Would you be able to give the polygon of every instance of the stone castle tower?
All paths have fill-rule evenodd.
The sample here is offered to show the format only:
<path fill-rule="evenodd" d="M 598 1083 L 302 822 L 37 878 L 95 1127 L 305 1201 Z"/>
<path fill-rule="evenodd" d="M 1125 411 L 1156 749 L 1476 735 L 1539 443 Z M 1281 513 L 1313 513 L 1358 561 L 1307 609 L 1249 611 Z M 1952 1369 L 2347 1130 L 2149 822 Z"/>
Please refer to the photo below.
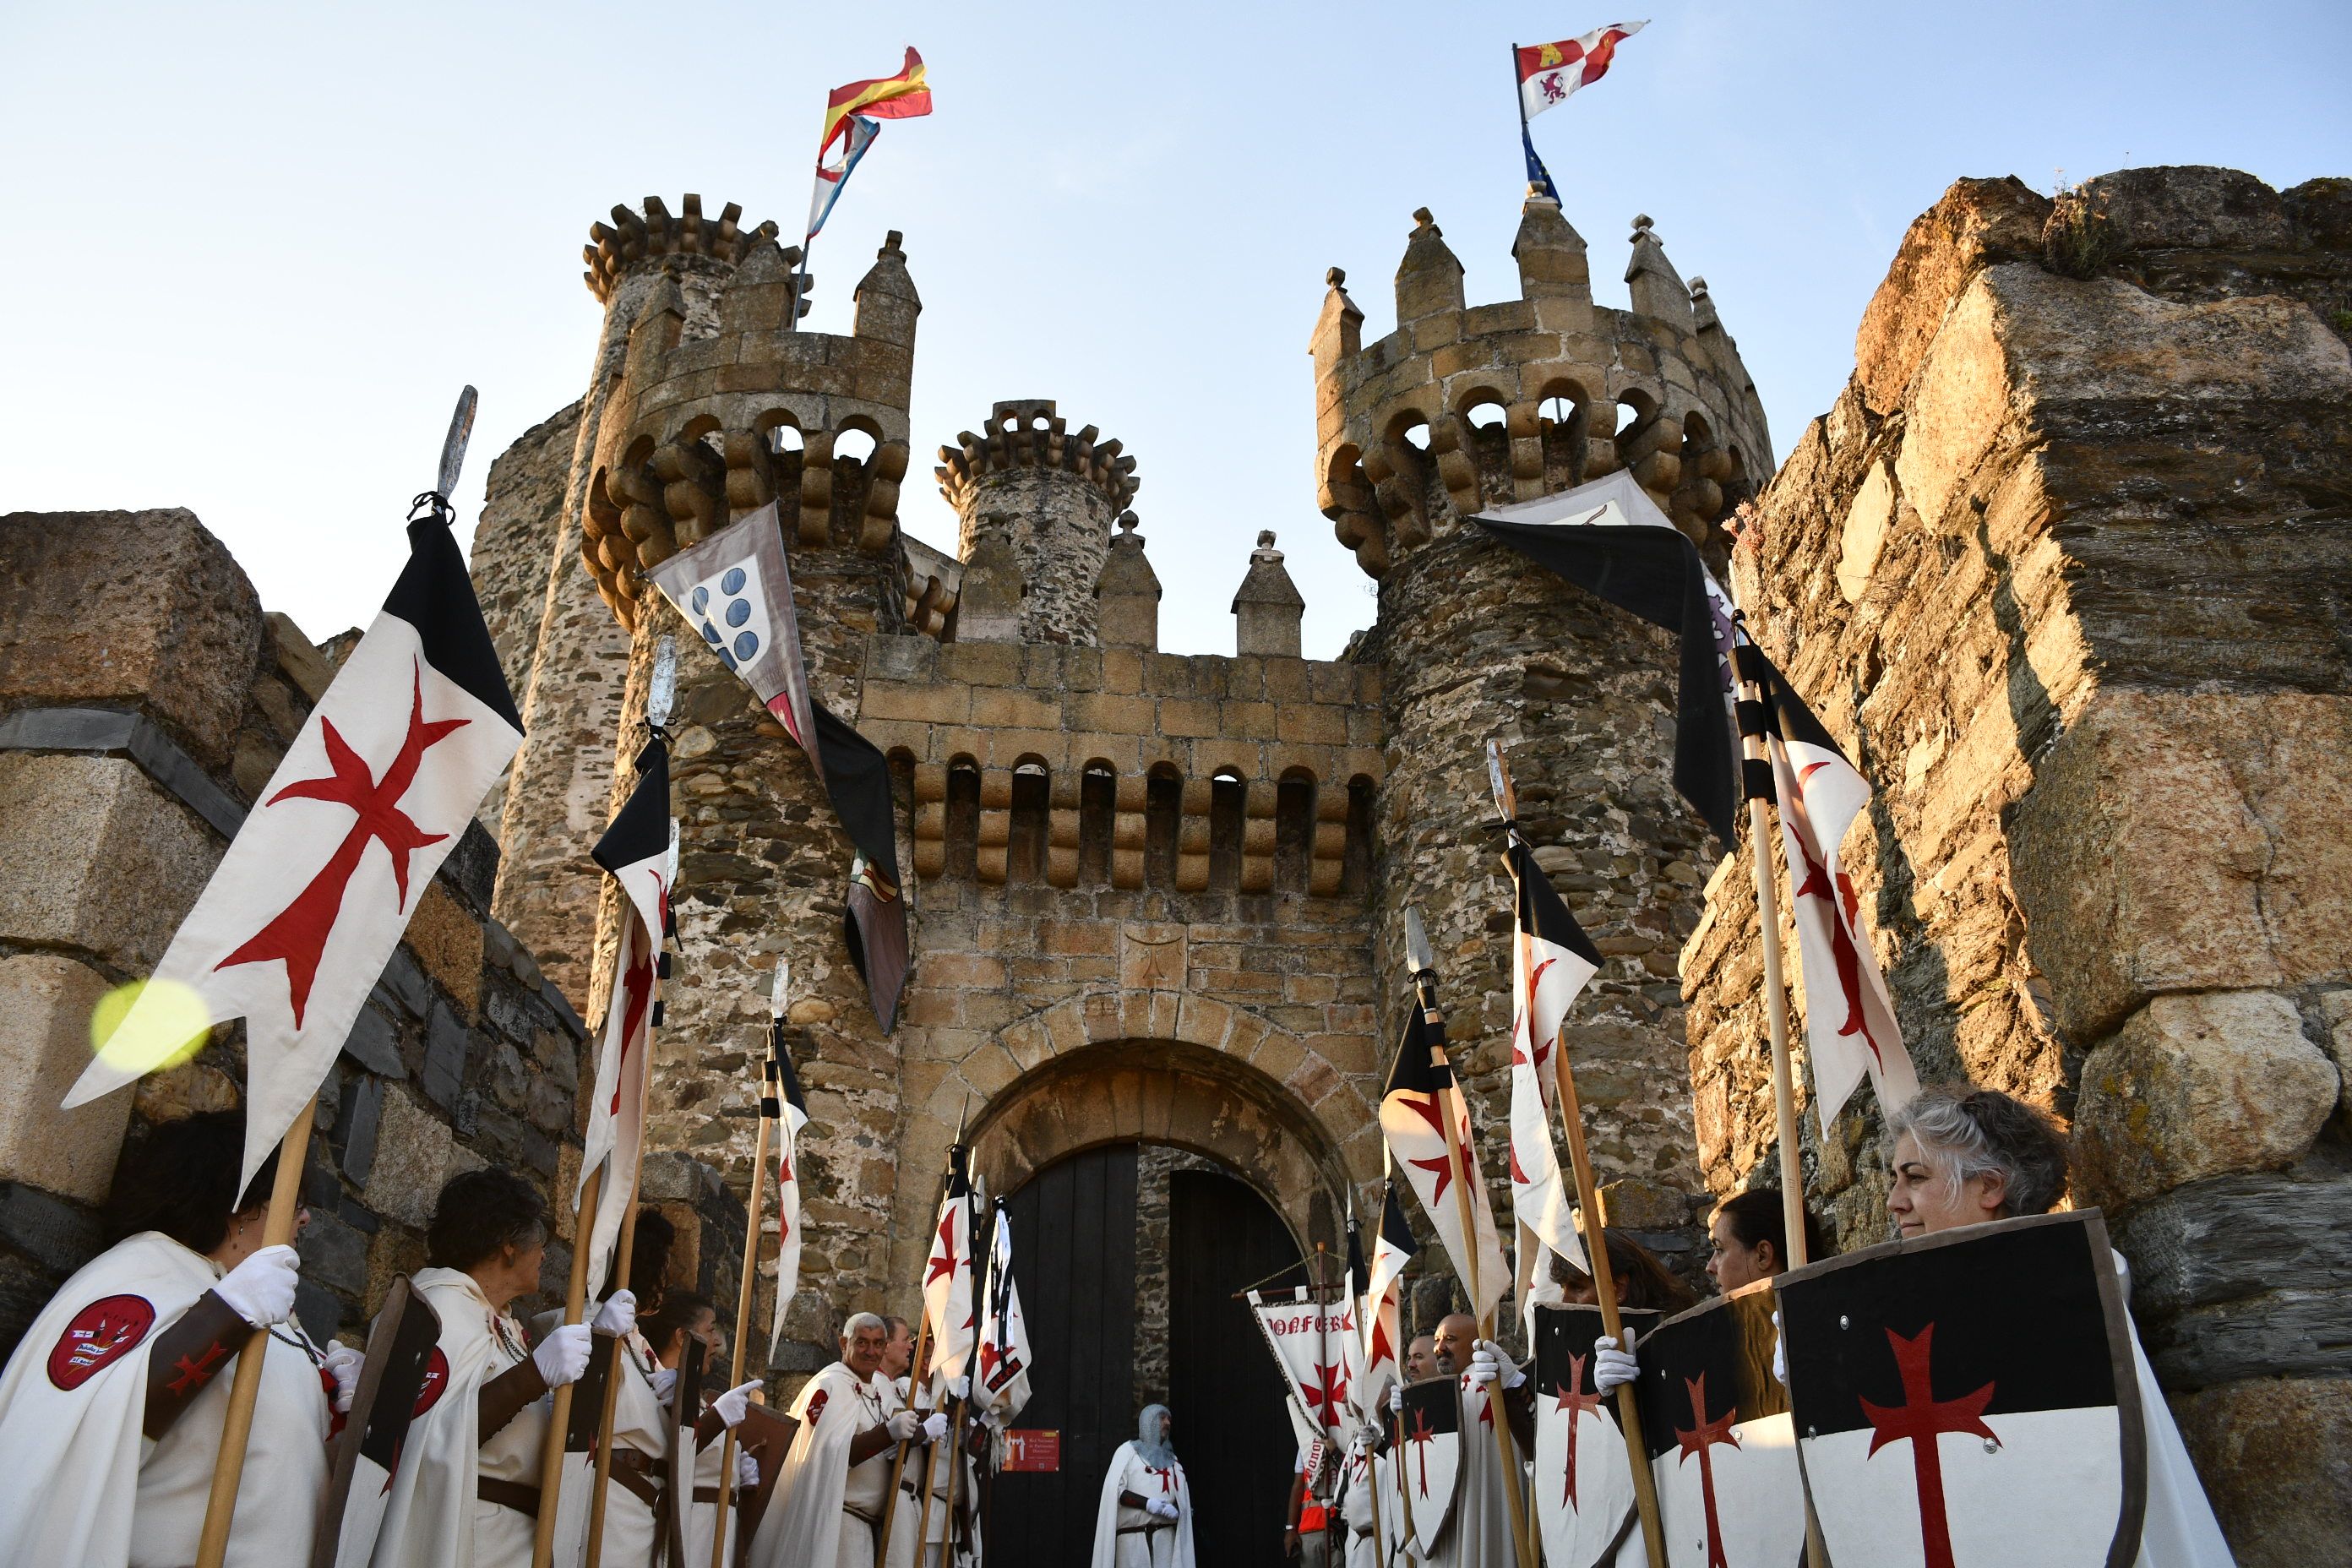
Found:
<path fill-rule="evenodd" d="M 1695 1168 L 1674 953 L 1695 922 L 1708 850 L 1668 781 L 1669 652 L 1631 617 L 1580 598 L 1464 526 L 1467 512 L 1629 466 L 1696 538 L 1749 489 L 1748 455 L 1769 450 L 1761 409 L 1710 304 L 1681 284 L 1644 218 L 1633 235 L 1631 312 L 1592 305 L 1582 242 L 1550 202 L 1530 201 L 1517 243 L 1523 299 L 1465 309 L 1458 263 L 1424 212 L 1406 245 L 1396 333 L 1367 347 L 1338 272 L 1310 346 L 1322 426 L 1318 502 L 1381 588 L 1380 624 L 1338 662 L 1299 657 L 1302 600 L 1268 530 L 1240 568 L 1233 657 L 1158 653 L 1158 587 L 1134 512 L 1137 459 L 1044 399 L 1007 400 L 940 451 L 939 484 L 961 522 L 954 562 L 904 539 L 897 524 L 919 300 L 895 233 L 858 286 L 850 336 L 798 330 L 793 252 L 688 198 L 680 218 L 654 200 L 594 229 L 588 280 L 607 311 L 589 395 L 500 460 L 475 562 L 533 729 L 504 804 L 499 912 L 593 1012 L 605 982 L 583 942 L 600 884 L 577 850 L 625 788 L 654 639 L 680 626 L 643 574 L 667 555 L 772 499 L 780 503 L 814 689 L 890 755 L 902 794 L 902 867 L 916 954 L 897 1031 L 882 1036 L 837 933 L 847 847 L 804 761 L 725 669 L 688 656 L 674 727 L 683 962 L 656 1062 L 654 1137 L 746 1179 L 765 977 L 780 952 L 794 964 L 793 1048 L 813 1099 L 803 1173 L 814 1194 L 798 1359 L 814 1360 L 834 1310 L 904 1305 L 929 1229 L 932 1173 L 967 1115 L 981 1171 L 1000 1193 L 1068 1153 L 1118 1140 L 1171 1146 L 1237 1174 L 1274 1206 L 1300 1247 L 1336 1242 L 1349 1201 L 1365 1209 L 1381 1163 L 1375 1106 L 1403 990 L 1402 911 L 1420 904 L 1437 939 L 1483 1123 L 1500 1119 L 1509 950 L 1492 927 L 1507 902 L 1479 752 L 1490 734 L 1511 743 L 1528 829 L 1611 960 L 1601 984 L 1589 1096 L 1617 1215 L 1690 1262 Z"/>

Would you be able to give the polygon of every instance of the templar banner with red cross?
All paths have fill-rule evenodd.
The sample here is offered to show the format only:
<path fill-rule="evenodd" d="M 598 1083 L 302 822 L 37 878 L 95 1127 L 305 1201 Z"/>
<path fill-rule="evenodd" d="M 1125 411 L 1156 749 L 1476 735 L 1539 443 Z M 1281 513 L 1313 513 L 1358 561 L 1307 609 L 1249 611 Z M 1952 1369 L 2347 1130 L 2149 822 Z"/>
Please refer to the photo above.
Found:
<path fill-rule="evenodd" d="M 1310 1299 L 1265 1300 L 1254 1290 L 1248 1298 L 1299 1412 L 1306 1418 L 1309 1430 L 1337 1439 L 1348 1430 L 1350 1390 L 1360 1372 L 1362 1342 L 1356 1302 L 1344 1299 L 1321 1305 Z"/>
<path fill-rule="evenodd" d="M 1378 1115 L 1395 1170 L 1402 1174 L 1419 1199 L 1471 1301 L 1473 1316 L 1486 1322 L 1510 1282 L 1478 1161 L 1466 1102 L 1455 1092 L 1452 1070 L 1444 1057 L 1445 1036 L 1444 1019 L 1417 1003 L 1410 1007 L 1404 1037 L 1386 1086 Z M 1467 1194 L 1473 1236 L 1465 1237 L 1444 1121 L 1447 1107 L 1452 1110 L 1462 1178 Z M 1476 1290 L 1469 1289 L 1475 1273 Z"/>
<path fill-rule="evenodd" d="M 976 1208 L 968 1172 L 968 1151 L 962 1143 L 950 1147 L 948 1184 L 933 1229 L 922 1282 L 923 1303 L 930 1331 L 929 1364 L 935 1380 L 945 1384 L 963 1375 L 977 1341 L 979 1325 L 973 1275 L 973 1243 L 976 1231 Z"/>
<path fill-rule="evenodd" d="M 2131 1564 L 2138 1555 L 2147 1493 L 2146 1421 L 2124 1292 L 2099 1212 L 2091 1210 L 2000 1221 L 1874 1247 L 1779 1277 L 1793 1415 L 1817 1514 L 1832 1559 L 1896 1568 L 1985 1568 L 2013 1563 Z"/>
<path fill-rule="evenodd" d="M 625 911 L 615 955 L 614 984 L 602 1022 L 575 1205 L 596 1172 L 604 1170 L 596 1211 L 588 1228 L 587 1289 L 592 1298 L 600 1293 L 634 1193 L 630 1173 L 636 1170 L 643 1137 L 652 1033 L 659 1020 L 664 939 L 668 930 L 672 826 L 667 745 L 657 734 L 639 752 L 632 792 L 591 854 L 619 886 Z"/>
<path fill-rule="evenodd" d="M 1637 1340 L 1641 1418 L 1656 1485 L 1670 1568 L 1784 1568 L 1801 1560 L 1805 1537 L 1804 1495 L 1786 1392 L 1771 1372 L 1773 1298 L 1770 1282 L 1758 1282 L 1672 1318 Z"/>
<path fill-rule="evenodd" d="M 1598 1307 L 1538 1305 L 1534 1310 L 1536 1443 L 1533 1456 L 1536 1510 L 1548 1568 L 1587 1568 L 1612 1560 L 1634 1509 L 1633 1471 L 1613 1398 L 1601 1395 L 1594 1382 L 1593 1342 L 1606 1331 Z M 1622 1308 L 1620 1316 L 1640 1342 L 1659 1319 L 1657 1312 Z"/>
<path fill-rule="evenodd" d="M 174 1058 L 174 1050 L 212 1025 L 242 1017 L 247 1023 L 247 1142 L 240 1191 L 319 1089 L 422 898 L 520 742 L 523 731 L 461 556 L 446 523 L 429 515 L 408 524 L 411 556 L 383 605 L 290 744 L 152 976 L 64 1100 L 68 1110 L 118 1089 Z"/>

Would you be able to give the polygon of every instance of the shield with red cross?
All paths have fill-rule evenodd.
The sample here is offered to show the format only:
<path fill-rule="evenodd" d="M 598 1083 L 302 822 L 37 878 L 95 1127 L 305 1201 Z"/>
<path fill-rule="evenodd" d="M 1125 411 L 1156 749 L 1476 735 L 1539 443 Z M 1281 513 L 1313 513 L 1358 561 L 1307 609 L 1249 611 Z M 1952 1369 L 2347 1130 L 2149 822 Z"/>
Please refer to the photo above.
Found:
<path fill-rule="evenodd" d="M 1821 1525 L 1833 1560 L 1905 1568 L 1990 1568 L 1993 1564 L 2129 1565 L 2137 1555 L 2145 1493 L 2145 1446 L 2129 1318 L 2103 1222 L 2096 1210 L 2017 1218 L 1885 1244 L 1793 1271 L 1779 1280 L 1795 1426 Z"/>
<path fill-rule="evenodd" d="M 447 1363 L 437 1349 L 441 1326 L 436 1310 L 403 1275 L 394 1279 L 373 1324 L 351 1407 L 343 1422 L 320 1517 L 320 1542 L 335 1541 L 334 1563 L 361 1568 L 369 1562 L 387 1504 L 390 1485 L 413 1422 L 436 1404 L 447 1384 Z"/>
<path fill-rule="evenodd" d="M 1611 1560 L 1631 1525 L 1634 1504 L 1632 1466 L 1612 1396 L 1600 1394 L 1594 1381 L 1594 1342 L 1606 1331 L 1599 1307 L 1574 1304 L 1534 1308 L 1536 1445 L 1533 1455 L 1536 1511 L 1542 1536 L 1544 1561 L 1553 1568 L 1586 1568 Z M 1659 1321 L 1657 1312 L 1625 1309 L 1619 1315 L 1640 1342 Z"/>
<path fill-rule="evenodd" d="M 1670 1568 L 1788 1568 L 1801 1559 L 1805 1535 L 1804 1494 L 1785 1390 L 1771 1372 L 1774 1303 L 1770 1282 L 1758 1282 L 1668 1320 L 1638 1342 L 1640 1413 L 1659 1502 Z"/>
<path fill-rule="evenodd" d="M 1402 1470 L 1402 1493 L 1413 1539 L 1423 1560 L 1432 1559 L 1452 1517 L 1462 1466 L 1462 1410 L 1457 1379 L 1443 1376 L 1404 1385 L 1402 1412 L 1397 1416 L 1398 1441 L 1392 1451 Z"/>

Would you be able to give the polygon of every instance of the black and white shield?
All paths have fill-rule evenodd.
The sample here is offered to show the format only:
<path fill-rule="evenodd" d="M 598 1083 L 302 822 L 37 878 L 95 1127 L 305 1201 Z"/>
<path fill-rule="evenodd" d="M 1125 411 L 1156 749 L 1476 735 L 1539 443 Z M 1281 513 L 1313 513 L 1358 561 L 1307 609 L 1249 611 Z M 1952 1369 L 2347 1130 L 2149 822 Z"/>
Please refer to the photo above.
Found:
<path fill-rule="evenodd" d="M 1670 1568 L 1790 1568 L 1803 1553 L 1806 1519 L 1802 1481 L 1785 1391 L 1771 1372 L 1774 1299 L 1769 1282 L 1759 1282 L 1667 1320 L 1637 1344 L 1641 1420 L 1656 1486 Z"/>
<path fill-rule="evenodd" d="M 1586 1568 L 1609 1560 L 1630 1527 L 1634 1507 L 1631 1458 L 1616 1413 L 1616 1400 L 1598 1393 L 1593 1378 L 1593 1345 L 1606 1331 L 1597 1305 L 1538 1306 L 1535 1310 L 1535 1498 L 1546 1563 L 1553 1568 Z M 1659 1320 L 1656 1312 L 1623 1309 L 1620 1315 L 1640 1341 Z"/>
<path fill-rule="evenodd" d="M 2144 1429 L 2129 1322 L 2103 1221 L 2095 1210 L 2006 1220 L 1884 1245 L 1791 1272 L 1779 1280 L 1794 1415 L 1821 1527 L 1834 1561 L 1900 1568 L 1979 1568 L 2029 1562 L 2057 1568 L 2130 1565 L 2137 1554 L 2145 1498 Z"/>
<path fill-rule="evenodd" d="M 1431 1556 L 1452 1517 L 1462 1468 L 1462 1424 L 1458 1381 L 1449 1374 L 1405 1385 L 1401 1420 L 1402 1439 L 1396 1450 L 1404 1475 L 1403 1489 L 1410 1512 L 1412 1535 L 1423 1558 Z"/>
<path fill-rule="evenodd" d="M 446 1367 L 437 1350 L 441 1324 L 433 1308 L 403 1276 L 395 1279 L 373 1323 L 314 1534 L 313 1568 L 369 1563 L 386 1504 L 386 1495 L 411 1424 L 433 1406 L 446 1389 Z"/>

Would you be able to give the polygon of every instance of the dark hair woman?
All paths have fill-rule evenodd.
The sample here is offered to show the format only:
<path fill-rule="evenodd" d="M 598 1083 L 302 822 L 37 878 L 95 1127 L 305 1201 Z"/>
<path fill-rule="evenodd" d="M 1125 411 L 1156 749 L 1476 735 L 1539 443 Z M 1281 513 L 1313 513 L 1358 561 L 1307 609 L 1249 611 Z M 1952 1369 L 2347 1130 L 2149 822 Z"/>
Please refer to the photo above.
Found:
<path fill-rule="evenodd" d="M 1752 1188 L 1727 1198 L 1718 1204 L 1709 1222 L 1710 1256 L 1706 1268 L 1719 1290 L 1727 1293 L 1756 1280 L 1778 1275 L 1790 1267 L 1785 1237 L 1785 1211 L 1781 1192 L 1776 1188 Z M 1815 1215 L 1807 1208 L 1802 1218 L 1808 1260 L 1817 1261 L 1828 1256 Z"/>
<path fill-rule="evenodd" d="M 1614 1283 L 1617 1306 L 1642 1309 L 1653 1309 L 1669 1316 L 1696 1304 L 1696 1296 L 1668 1271 L 1654 1255 L 1626 1233 L 1612 1227 L 1604 1229 L 1603 1235 Z M 1562 1289 L 1565 1301 L 1590 1304 L 1598 1300 L 1593 1278 L 1554 1253 L 1551 1264 L 1552 1278 Z"/>
<path fill-rule="evenodd" d="M 347 1405 L 360 1357 L 343 1346 L 325 1354 L 291 1319 L 299 1275 L 292 1247 L 261 1247 L 275 1155 L 239 1190 L 246 1123 L 240 1111 L 202 1113 L 156 1127 L 124 1151 L 106 1211 L 116 1243 L 72 1276 L 29 1330 L 0 1379 L 0 1563 L 104 1564 L 193 1562 L 196 1554 L 226 1413 L 230 1371 L 256 1328 L 270 1332 L 228 1549 L 237 1563 L 297 1568 L 309 1561 L 336 1395 Z"/>

